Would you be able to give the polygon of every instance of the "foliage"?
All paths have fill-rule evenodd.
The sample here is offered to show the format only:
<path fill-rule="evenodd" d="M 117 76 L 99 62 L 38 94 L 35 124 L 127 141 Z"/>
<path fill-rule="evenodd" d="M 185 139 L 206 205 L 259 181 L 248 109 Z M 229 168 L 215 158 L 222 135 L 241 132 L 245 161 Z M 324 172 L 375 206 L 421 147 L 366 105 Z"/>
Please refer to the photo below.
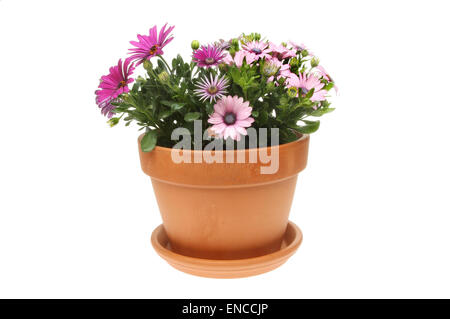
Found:
<path fill-rule="evenodd" d="M 136 79 L 129 92 L 122 94 L 111 103 L 114 107 L 115 116 L 108 122 L 113 126 L 122 120 L 127 127 L 133 121 L 146 131 L 141 146 L 143 151 L 150 151 L 156 146 L 172 147 L 177 141 L 171 140 L 172 130 L 181 127 L 187 128 L 193 134 L 195 120 L 201 120 L 203 131 L 211 125 L 206 121 L 214 111 L 214 101 L 202 101 L 195 92 L 201 79 L 212 75 L 224 76 L 228 79 L 227 95 L 242 97 L 252 107 L 253 127 L 257 129 L 262 128 L 279 128 L 281 144 L 290 142 L 298 138 L 295 132 L 306 134 L 314 133 L 319 127 L 320 121 L 312 118 L 321 116 L 334 110 L 325 98 L 318 100 L 313 98 L 316 88 L 306 89 L 291 84 L 291 74 L 317 77 L 323 85 L 321 89 L 328 91 L 334 87 L 334 81 L 321 69 L 316 69 L 318 62 L 305 48 L 291 46 L 289 50 L 295 53 L 285 58 L 279 58 L 280 65 L 289 66 L 289 75 L 279 76 L 280 67 L 274 75 L 265 73 L 266 63 L 270 63 L 268 58 L 259 59 L 250 63 L 245 62 L 250 59 L 248 54 L 241 65 L 231 62 L 236 53 L 243 50 L 242 46 L 251 41 L 259 41 L 260 34 L 251 34 L 227 41 L 230 45 L 223 51 L 228 57 L 228 64 L 224 60 L 216 67 L 204 68 L 199 66 L 194 62 L 185 62 L 180 55 L 173 59 L 170 66 L 160 54 L 151 61 L 146 59 L 143 64 L 147 74 Z"/>

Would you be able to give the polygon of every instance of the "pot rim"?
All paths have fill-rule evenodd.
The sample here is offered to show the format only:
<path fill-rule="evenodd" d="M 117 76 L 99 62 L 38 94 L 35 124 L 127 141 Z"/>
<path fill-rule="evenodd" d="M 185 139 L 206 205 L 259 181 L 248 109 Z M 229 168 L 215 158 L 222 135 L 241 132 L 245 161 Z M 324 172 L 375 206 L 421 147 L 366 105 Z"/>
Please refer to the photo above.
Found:
<path fill-rule="evenodd" d="M 204 151 L 206 150 L 179 149 L 185 152 L 193 153 L 214 152 L 221 153 L 226 152 L 224 153 L 233 152 L 245 152 L 262 150 L 266 149 L 271 150 L 269 149 L 275 148 L 282 149 L 291 146 L 304 140 L 309 138 L 310 134 L 303 134 L 296 132 L 296 133 L 299 138 L 294 141 L 288 143 L 280 144 L 273 146 L 269 146 L 253 148 L 240 149 L 228 150 L 212 150 Z M 164 147 L 156 145 L 153 150 L 146 153 L 150 153 L 155 151 L 172 152 L 173 148 Z M 142 133 L 138 138 L 139 143 L 145 134 L 146 133 Z"/>

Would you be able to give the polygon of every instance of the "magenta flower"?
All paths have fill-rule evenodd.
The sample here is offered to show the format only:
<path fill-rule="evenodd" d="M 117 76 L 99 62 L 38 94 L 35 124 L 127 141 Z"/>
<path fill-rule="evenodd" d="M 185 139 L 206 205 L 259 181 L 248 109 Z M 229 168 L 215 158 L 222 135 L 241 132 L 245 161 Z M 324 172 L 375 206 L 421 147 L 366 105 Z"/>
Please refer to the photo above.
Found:
<path fill-rule="evenodd" d="M 285 46 L 281 44 L 282 45 L 277 45 L 271 42 L 269 44 L 269 48 L 273 54 L 273 56 L 281 60 L 288 58 L 295 57 L 296 55 L 296 50 L 294 49 L 289 49 Z"/>
<path fill-rule="evenodd" d="M 169 27 L 166 31 L 167 22 L 162 28 L 159 33 L 159 36 L 157 33 L 157 25 L 153 26 L 149 31 L 149 36 L 137 35 L 139 42 L 134 41 L 130 41 L 131 44 L 137 48 L 129 49 L 131 55 L 130 58 L 133 61 L 138 61 L 136 65 L 142 64 L 145 60 L 149 60 L 153 57 L 157 55 L 161 55 L 164 53 L 162 49 L 170 42 L 173 40 L 173 36 L 168 37 L 170 33 L 174 28 L 174 26 Z"/>
<path fill-rule="evenodd" d="M 271 53 L 272 52 L 270 49 L 268 44 L 263 42 L 255 41 L 251 41 L 253 42 L 249 42 L 242 46 L 243 49 L 246 54 L 246 62 L 249 64 L 260 59 L 265 58 L 271 58 L 270 52 Z"/>
<path fill-rule="evenodd" d="M 301 74 L 297 75 L 292 73 L 290 77 L 287 80 L 287 87 L 294 87 L 298 88 L 299 92 L 304 97 L 310 90 L 314 88 L 314 92 L 311 98 L 310 97 L 311 101 L 321 101 L 326 100 L 327 91 L 323 89 L 324 85 L 316 75 L 312 74 L 306 75 Z"/>
<path fill-rule="evenodd" d="M 193 61 L 197 63 L 199 67 L 204 67 L 208 68 L 220 64 L 225 56 L 222 49 L 219 47 L 213 45 L 209 45 L 207 46 L 203 46 L 197 50 L 193 52 Z"/>
<path fill-rule="evenodd" d="M 208 122 L 214 125 L 210 129 L 221 138 L 227 139 L 229 137 L 237 141 L 240 141 L 242 135 L 247 135 L 246 127 L 250 127 L 254 120 L 251 116 L 252 109 L 249 105 L 249 102 L 245 102 L 241 97 L 235 96 L 234 97 L 226 96 L 215 104 L 214 108 L 215 112 L 209 117 Z"/>
<path fill-rule="evenodd" d="M 217 75 L 213 78 L 212 73 L 209 80 L 206 76 L 197 84 L 197 89 L 194 90 L 195 94 L 200 96 L 200 100 L 204 101 L 209 98 L 211 104 L 212 100 L 216 101 L 216 98 L 222 98 L 226 94 L 226 90 L 225 90 L 228 86 L 228 81 L 224 76 L 220 77 Z"/>
<path fill-rule="evenodd" d="M 123 64 L 121 59 L 120 59 L 117 66 L 114 66 L 109 69 L 109 74 L 102 76 L 99 85 L 99 89 L 95 91 L 96 97 L 96 103 L 101 109 L 102 114 L 110 118 L 115 114 L 111 111 L 116 107 L 110 104 L 122 94 L 129 92 L 128 84 L 132 83 L 134 80 L 128 77 L 132 74 L 135 68 L 133 64 L 130 64 L 130 60 L 127 58 Z"/>

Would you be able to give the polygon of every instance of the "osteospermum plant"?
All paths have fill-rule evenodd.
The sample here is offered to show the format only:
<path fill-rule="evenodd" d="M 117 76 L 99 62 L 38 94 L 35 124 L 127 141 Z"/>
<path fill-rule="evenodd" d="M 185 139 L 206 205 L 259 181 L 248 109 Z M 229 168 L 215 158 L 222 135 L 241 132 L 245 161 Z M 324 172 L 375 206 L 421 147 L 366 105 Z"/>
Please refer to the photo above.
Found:
<path fill-rule="evenodd" d="M 170 138 L 174 129 L 182 127 L 187 129 L 193 134 L 195 120 L 201 121 L 203 130 L 208 130 L 213 138 L 239 141 L 247 136 L 247 128 L 279 128 L 279 144 L 287 143 L 298 139 L 298 133 L 308 134 L 315 132 L 319 128 L 320 120 L 314 119 L 332 111 L 329 100 L 331 88 L 337 89 L 333 80 L 309 49 L 304 46 L 292 42 L 279 44 L 262 39 L 258 33 L 244 34 L 228 41 L 222 40 L 200 45 L 199 41 L 191 41 L 192 58 L 187 62 L 179 55 L 169 63 L 165 59 L 163 50 L 173 39 L 172 32 L 175 27 L 166 24 L 158 32 L 157 25 L 151 28 L 148 35 L 137 35 L 138 41 L 132 41 L 129 56 L 110 69 L 108 74 L 101 77 L 99 88 L 96 92 L 96 102 L 103 114 L 109 118 L 108 123 L 113 127 L 121 121 L 127 126 L 134 121 L 146 131 L 141 143 L 142 151 L 150 151 L 157 145 L 167 147 L 173 147 L 177 142 Z M 145 70 L 145 76 L 131 77 L 137 66 L 142 66 Z"/>

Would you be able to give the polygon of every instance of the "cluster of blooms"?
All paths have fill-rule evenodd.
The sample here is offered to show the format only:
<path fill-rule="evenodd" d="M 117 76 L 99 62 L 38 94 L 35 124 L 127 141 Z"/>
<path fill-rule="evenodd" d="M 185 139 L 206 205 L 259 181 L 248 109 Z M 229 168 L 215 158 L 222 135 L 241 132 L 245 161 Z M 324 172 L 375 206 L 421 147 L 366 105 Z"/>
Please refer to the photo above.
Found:
<path fill-rule="evenodd" d="M 216 135 L 225 139 L 229 137 L 235 140 L 240 140 L 242 136 L 247 134 L 246 128 L 250 127 L 254 121 L 252 114 L 252 107 L 242 97 L 228 95 L 231 79 L 227 71 L 226 67 L 258 66 L 266 81 L 285 88 L 287 94 L 292 97 L 307 97 L 318 105 L 327 99 L 330 87 L 337 89 L 331 77 L 319 63 L 318 59 L 303 45 L 299 45 L 293 42 L 278 44 L 262 40 L 258 35 L 251 38 L 244 36 L 227 41 L 221 40 L 214 43 L 200 46 L 199 41 L 193 41 L 191 46 L 193 50 L 192 61 L 198 69 L 203 69 L 208 72 L 200 72 L 200 76 L 194 79 L 196 89 L 192 92 L 198 96 L 200 103 L 210 103 L 214 105 L 214 110 L 209 116 L 208 122 L 213 126 L 209 127 Z M 171 33 L 174 27 L 166 24 L 161 29 L 158 34 L 156 25 L 149 30 L 149 35 L 137 35 L 138 41 L 130 41 L 133 46 L 129 51 L 130 56 L 123 62 L 119 60 L 118 65 L 110 68 L 109 74 L 101 77 L 99 88 L 96 92 L 96 101 L 103 114 L 110 118 L 114 115 L 114 102 L 120 101 L 122 97 L 130 91 L 128 85 L 133 82 L 132 75 L 135 67 L 154 57 L 159 57 L 167 64 L 162 57 L 164 47 L 174 39 Z M 298 59 L 303 59 L 308 62 L 307 66 L 298 67 Z"/>

